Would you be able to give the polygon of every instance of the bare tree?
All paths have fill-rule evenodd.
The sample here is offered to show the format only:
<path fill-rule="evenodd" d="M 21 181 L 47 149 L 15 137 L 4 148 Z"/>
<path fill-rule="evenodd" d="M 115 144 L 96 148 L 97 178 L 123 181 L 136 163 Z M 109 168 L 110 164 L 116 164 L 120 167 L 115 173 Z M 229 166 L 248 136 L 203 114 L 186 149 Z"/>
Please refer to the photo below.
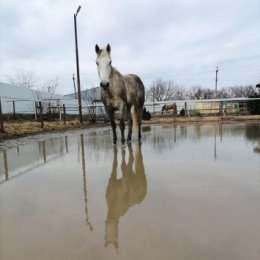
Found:
<path fill-rule="evenodd" d="M 157 79 L 152 82 L 149 89 L 146 92 L 146 100 L 155 101 L 181 100 L 187 99 L 211 99 L 215 98 L 215 93 L 214 89 L 208 88 L 204 88 L 198 85 L 193 86 L 187 90 L 182 87 L 178 85 L 173 83 L 173 81 L 165 81 L 161 79 Z M 259 86 L 255 88 L 255 87 L 251 85 L 245 86 L 239 86 L 225 87 L 220 89 L 217 94 L 217 98 L 231 98 L 248 97 L 253 96 L 257 94 L 257 89 Z"/>
<path fill-rule="evenodd" d="M 59 101 L 55 100 L 52 100 L 52 99 L 56 93 L 57 88 L 59 84 L 59 79 L 57 75 L 54 79 L 51 79 L 40 82 L 35 92 L 37 99 L 43 101 L 42 104 L 44 113 L 48 113 L 53 115 L 56 113 L 57 113 L 59 106 Z"/>
<path fill-rule="evenodd" d="M 174 99 L 177 100 L 185 100 L 186 98 L 186 94 L 187 94 L 185 89 L 184 88 L 184 87 L 177 85 L 175 87 L 175 92 Z"/>
<path fill-rule="evenodd" d="M 14 76 L 7 76 L 8 80 L 9 80 L 10 84 L 21 87 L 30 88 L 34 88 L 38 85 L 37 84 L 38 81 L 33 72 L 29 71 L 18 70 Z"/>
<path fill-rule="evenodd" d="M 206 89 L 202 89 L 202 98 L 205 99 L 213 99 L 215 94 L 215 91 L 214 90 L 209 88 L 204 88 Z"/>
<path fill-rule="evenodd" d="M 178 92 L 179 96 L 180 94 L 179 89 L 177 90 L 176 86 L 174 85 L 173 81 L 164 81 L 161 79 L 156 79 L 156 80 L 152 82 L 150 87 L 147 92 L 147 99 L 154 101 L 166 101 L 175 99 L 176 93 Z"/>
<path fill-rule="evenodd" d="M 56 94 L 56 91 L 59 84 L 59 79 L 57 75 L 55 78 L 44 81 L 42 81 L 39 85 L 38 90 L 42 92 L 46 92 L 50 94 L 51 97 Z"/>
<path fill-rule="evenodd" d="M 201 99 L 203 96 L 203 90 L 201 86 L 192 86 L 188 91 L 187 95 L 189 99 Z"/>
<path fill-rule="evenodd" d="M 98 99 L 99 97 L 100 99 L 100 89 L 97 87 L 93 87 L 91 88 L 87 90 L 87 89 L 82 92 L 82 98 L 88 102 L 90 104 L 94 104 Z"/>
<path fill-rule="evenodd" d="M 218 97 L 221 98 L 231 98 L 248 97 L 253 95 L 256 93 L 256 89 L 251 85 L 247 85 L 249 86 L 240 86 L 226 87 L 219 90 L 221 91 L 218 91 Z"/>

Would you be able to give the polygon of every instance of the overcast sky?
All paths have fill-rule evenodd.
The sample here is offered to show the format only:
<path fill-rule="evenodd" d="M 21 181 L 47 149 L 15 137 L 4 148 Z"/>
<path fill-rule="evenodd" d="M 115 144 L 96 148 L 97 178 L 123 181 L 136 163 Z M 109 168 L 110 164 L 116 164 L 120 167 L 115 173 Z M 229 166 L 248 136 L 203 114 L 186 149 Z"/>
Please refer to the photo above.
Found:
<path fill-rule="evenodd" d="M 65 0 L 0 0 L 1 31 L 0 56 L 0 81 L 8 83 L 7 76 L 13 76 L 19 69 L 28 72 L 32 72 L 38 77 L 44 80 L 52 79 L 58 76 L 60 84 L 57 92 L 64 94 L 73 92 L 72 73 L 76 75 L 73 15 L 80 4 L 82 7 L 77 17 L 81 84 L 85 89 L 99 84 L 95 61 L 96 55 L 94 49 L 96 42 L 103 48 L 107 43 L 111 44 L 113 65 L 123 74 L 132 73 L 138 74 L 142 78 L 147 88 L 154 79 L 160 78 L 174 82 L 187 88 L 196 85 L 214 89 L 216 66 L 219 66 L 219 88 L 227 86 L 238 85 L 255 84 L 260 82 L 260 0 L 159 0 L 91 0 L 87 1 Z"/>

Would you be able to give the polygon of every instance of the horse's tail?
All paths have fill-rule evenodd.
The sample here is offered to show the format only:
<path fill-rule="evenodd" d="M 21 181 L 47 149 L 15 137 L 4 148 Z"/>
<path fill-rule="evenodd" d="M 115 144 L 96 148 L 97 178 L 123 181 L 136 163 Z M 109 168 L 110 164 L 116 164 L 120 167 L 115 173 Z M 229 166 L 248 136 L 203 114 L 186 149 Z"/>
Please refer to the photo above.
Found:
<path fill-rule="evenodd" d="M 136 107 L 137 106 L 134 106 L 133 117 L 133 128 L 134 132 L 138 132 L 138 111 Z"/>

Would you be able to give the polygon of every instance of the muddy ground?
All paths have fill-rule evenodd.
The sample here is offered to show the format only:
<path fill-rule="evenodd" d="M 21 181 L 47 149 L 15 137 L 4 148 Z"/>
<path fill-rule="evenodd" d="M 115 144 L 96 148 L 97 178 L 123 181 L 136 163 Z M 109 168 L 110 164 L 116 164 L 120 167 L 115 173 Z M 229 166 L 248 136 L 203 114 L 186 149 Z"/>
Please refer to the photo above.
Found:
<path fill-rule="evenodd" d="M 101 121 L 94 123 L 85 122 L 82 126 L 78 120 L 68 121 L 65 125 L 63 121 L 44 121 L 43 129 L 41 127 L 41 123 L 36 121 L 28 121 L 18 120 L 16 121 L 8 121 L 4 122 L 4 132 L 0 134 L 0 141 L 13 138 L 40 133 L 47 132 L 64 131 L 73 129 L 77 129 L 91 127 L 97 127 L 107 125 L 104 121 Z M 212 122 L 225 121 L 223 122 L 231 121 L 258 121 L 258 119 L 260 124 L 260 115 L 249 115 L 245 116 L 227 116 L 223 117 L 217 116 L 190 117 L 176 117 L 168 116 L 158 117 L 154 117 L 147 121 L 143 120 L 143 125 L 155 124 L 176 123 L 181 123 L 204 122 Z"/>

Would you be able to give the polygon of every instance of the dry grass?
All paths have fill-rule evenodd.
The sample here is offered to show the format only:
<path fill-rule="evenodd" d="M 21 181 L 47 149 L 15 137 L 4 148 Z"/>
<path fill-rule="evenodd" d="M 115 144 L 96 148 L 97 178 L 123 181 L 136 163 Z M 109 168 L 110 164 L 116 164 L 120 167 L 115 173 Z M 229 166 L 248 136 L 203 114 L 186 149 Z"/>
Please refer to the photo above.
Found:
<path fill-rule="evenodd" d="M 174 123 L 184 123 L 203 122 L 224 122 L 243 121 L 260 121 L 260 115 L 241 115 L 243 116 L 237 115 L 231 115 L 227 116 L 222 116 L 224 117 L 218 116 L 202 116 L 196 117 L 198 116 L 184 117 L 180 117 L 178 116 L 174 118 L 173 116 L 153 117 L 151 120 L 147 121 L 143 121 L 143 124 L 155 124 Z"/>
<path fill-rule="evenodd" d="M 8 121 L 4 123 L 4 128 L 5 132 L 0 134 L 0 141 L 4 139 L 14 138 L 27 135 L 32 135 L 38 133 L 46 132 L 61 131 L 73 129 L 77 129 L 88 126 L 90 125 L 83 125 L 82 127 L 79 121 L 75 120 L 76 121 L 69 121 L 64 125 L 63 121 L 52 121 L 50 122 L 44 121 L 44 126 L 45 127 L 41 128 L 41 123 L 36 121 L 11 121 L 13 122 Z M 248 116 L 226 116 L 222 118 L 218 116 L 198 117 L 178 117 L 174 118 L 173 116 L 153 117 L 150 121 L 143 121 L 143 125 L 157 124 L 178 123 L 206 122 L 215 122 L 222 121 L 226 122 L 239 121 L 245 121 L 252 120 L 260 122 L 260 115 L 252 115 Z M 97 126 L 104 125 L 104 123 L 99 123 L 95 124 L 91 124 L 91 126 Z"/>
<path fill-rule="evenodd" d="M 77 128 L 81 128 L 80 122 L 78 121 L 70 121 L 66 123 L 66 125 L 61 121 L 44 122 L 44 125 L 42 129 L 41 127 L 41 123 L 36 121 L 20 121 L 16 122 L 15 121 L 11 122 L 5 122 L 4 124 L 4 128 L 5 132 L 0 134 L 0 140 L 3 139 L 12 138 L 21 136 L 30 135 L 43 132 L 59 131 L 73 129 Z"/>

